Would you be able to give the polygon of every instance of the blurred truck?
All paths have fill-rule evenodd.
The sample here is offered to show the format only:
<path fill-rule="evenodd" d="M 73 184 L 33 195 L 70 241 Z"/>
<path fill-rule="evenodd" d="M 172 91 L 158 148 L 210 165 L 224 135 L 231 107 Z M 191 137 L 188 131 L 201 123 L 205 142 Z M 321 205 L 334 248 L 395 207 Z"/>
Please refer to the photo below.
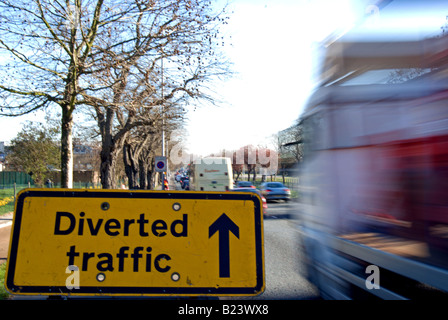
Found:
<path fill-rule="evenodd" d="M 296 213 L 302 251 L 299 256 L 309 280 L 318 288 L 324 298 L 337 299 L 396 299 L 447 298 L 448 286 L 448 36 L 405 42 L 346 42 L 338 41 L 328 44 L 322 68 L 322 83 L 310 98 L 300 121 L 304 154 L 299 180 L 301 202 Z"/>
<path fill-rule="evenodd" d="M 191 170 L 193 174 L 190 183 L 190 189 L 197 191 L 228 191 L 233 188 L 233 175 L 231 159 L 226 157 L 205 157 L 207 158 L 196 159 L 193 163 Z"/>

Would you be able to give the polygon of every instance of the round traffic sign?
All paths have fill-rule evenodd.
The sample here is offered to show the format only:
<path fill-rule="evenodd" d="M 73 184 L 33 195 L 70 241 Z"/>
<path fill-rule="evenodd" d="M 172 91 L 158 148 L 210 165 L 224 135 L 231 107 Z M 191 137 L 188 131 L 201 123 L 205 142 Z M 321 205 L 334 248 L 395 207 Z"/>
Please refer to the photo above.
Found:
<path fill-rule="evenodd" d="M 158 161 L 156 164 L 157 168 L 162 170 L 163 169 L 165 168 L 165 162 L 163 161 Z"/>
<path fill-rule="evenodd" d="M 163 172 L 167 170 L 167 161 L 166 157 L 160 156 L 156 156 L 154 160 L 155 160 L 155 170 L 158 172 Z"/>

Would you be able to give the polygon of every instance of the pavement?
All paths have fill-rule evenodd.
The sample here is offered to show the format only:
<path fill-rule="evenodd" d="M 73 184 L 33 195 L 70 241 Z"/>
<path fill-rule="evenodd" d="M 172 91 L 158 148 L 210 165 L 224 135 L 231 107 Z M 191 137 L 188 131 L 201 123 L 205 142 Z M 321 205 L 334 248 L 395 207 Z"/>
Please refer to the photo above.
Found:
<path fill-rule="evenodd" d="M 13 213 L 12 212 L 0 216 L 0 264 L 5 263 L 8 255 L 10 235 L 12 222 Z"/>
<path fill-rule="evenodd" d="M 13 212 L 8 213 L 3 215 L 0 215 L 0 228 L 6 227 L 11 225 L 12 223 L 13 216 Z"/>

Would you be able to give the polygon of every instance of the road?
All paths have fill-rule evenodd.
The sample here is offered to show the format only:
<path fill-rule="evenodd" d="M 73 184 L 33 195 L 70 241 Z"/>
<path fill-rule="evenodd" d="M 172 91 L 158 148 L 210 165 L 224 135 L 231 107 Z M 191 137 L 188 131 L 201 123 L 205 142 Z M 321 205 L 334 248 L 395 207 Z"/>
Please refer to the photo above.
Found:
<path fill-rule="evenodd" d="M 295 208 L 296 204 L 292 202 L 287 203 L 280 200 L 277 202 L 268 202 L 268 215 L 264 220 L 265 274 L 266 280 L 266 288 L 264 293 L 256 297 L 252 297 L 249 299 L 260 300 L 269 299 L 300 300 L 320 299 L 316 289 L 302 276 L 298 244 L 297 231 L 290 216 Z M 235 296 L 230 299 L 240 299 Z"/>
<path fill-rule="evenodd" d="M 320 298 L 313 286 L 309 284 L 305 278 L 301 276 L 300 269 L 297 233 L 292 220 L 289 218 L 295 207 L 294 202 L 286 203 L 282 201 L 268 203 L 268 216 L 264 219 L 265 259 L 265 267 L 266 287 L 265 292 L 258 296 L 249 298 L 254 300 L 273 299 L 297 299 L 304 300 Z M 0 257 L 6 257 L 8 250 L 10 232 L 11 226 L 0 227 Z M 249 299 L 246 297 L 229 297 L 232 299 Z M 1 260 L 0 263 L 4 262 L 6 260 Z"/>
<path fill-rule="evenodd" d="M 299 300 L 320 299 L 317 291 L 303 276 L 298 247 L 299 244 L 297 230 L 291 217 L 294 213 L 297 204 L 294 202 L 285 202 L 282 200 L 275 200 L 268 203 L 267 215 L 264 220 L 265 273 L 266 287 L 264 294 L 254 297 L 250 297 L 250 299 L 260 300 L 267 299 L 290 299 Z M 170 189 L 182 190 L 179 184 L 172 181 Z M 236 297 L 231 297 L 231 299 L 247 299 L 247 297 L 242 298 Z"/>

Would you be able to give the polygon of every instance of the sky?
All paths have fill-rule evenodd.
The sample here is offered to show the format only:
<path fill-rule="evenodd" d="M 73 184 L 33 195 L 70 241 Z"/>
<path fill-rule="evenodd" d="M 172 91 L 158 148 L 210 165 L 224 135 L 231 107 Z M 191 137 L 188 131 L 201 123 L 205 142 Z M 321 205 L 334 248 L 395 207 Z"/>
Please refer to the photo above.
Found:
<path fill-rule="evenodd" d="M 189 112 L 186 127 L 188 134 L 185 143 L 189 152 L 204 155 L 226 149 L 236 149 L 248 144 L 263 145 L 271 143 L 271 135 L 290 126 L 298 117 L 306 97 L 310 94 L 312 87 L 309 76 L 312 70 L 311 48 L 313 40 L 323 38 L 328 28 L 321 21 L 334 21 L 342 19 L 340 14 L 334 15 L 328 12 L 337 12 L 349 1 L 341 0 L 339 5 L 331 5 L 332 1 L 328 1 L 329 11 L 316 13 L 320 1 L 298 0 L 231 0 L 227 11 L 232 12 L 230 22 L 223 31 L 228 40 L 223 49 L 234 65 L 235 76 L 224 83 L 216 83 L 215 90 L 221 103 L 214 106 L 199 106 L 193 111 Z M 0 118 L 0 141 L 9 141 L 20 131 L 21 125 L 25 120 L 42 121 L 43 113 L 17 118 Z M 228 0 L 215 0 L 217 8 L 222 8 Z M 319 15 L 319 19 L 313 20 L 315 15 Z M 308 30 L 314 30 L 311 35 Z"/>
<path fill-rule="evenodd" d="M 376 1 L 348 0 L 232 0 L 228 9 L 234 12 L 231 16 L 228 28 L 223 31 L 232 37 L 232 46 L 226 46 L 224 50 L 234 63 L 234 68 L 238 74 L 229 81 L 220 85 L 219 93 L 226 99 L 219 107 L 209 107 L 191 112 L 189 116 L 187 149 L 191 153 L 204 155 L 219 152 L 223 149 L 234 150 L 248 144 L 272 147 L 274 142 L 272 135 L 291 126 L 298 119 L 304 108 L 307 99 L 316 87 L 316 77 L 323 40 L 330 36 L 343 35 L 355 27 L 360 31 L 352 33 L 362 39 L 364 34 L 379 34 L 384 40 L 387 36 L 416 38 L 439 32 L 448 14 L 447 1 L 429 1 L 434 4 L 428 5 L 428 1 L 402 0 L 395 0 L 377 12 L 372 4 Z M 368 20 L 364 19 L 365 12 L 376 13 Z M 406 1 L 406 10 L 402 7 Z"/>
<path fill-rule="evenodd" d="M 446 0 L 419 1 L 413 0 L 393 0 L 368 20 L 362 19 L 367 11 L 374 10 L 369 0 L 230 0 L 227 12 L 231 12 L 229 24 L 222 30 L 228 40 L 222 48 L 233 63 L 234 77 L 224 82 L 216 83 L 215 90 L 221 102 L 214 106 L 199 106 L 189 111 L 186 126 L 187 137 L 184 142 L 187 152 L 202 155 L 240 148 L 248 144 L 272 147 L 274 141 L 272 135 L 292 125 L 301 114 L 308 98 L 316 86 L 316 75 L 322 41 L 330 35 L 344 35 L 349 30 L 356 26 L 358 31 L 348 33 L 363 39 L 365 34 L 374 30 L 383 37 L 394 36 L 417 38 L 439 33 L 448 13 L 448 5 Z M 43 120 L 43 113 L 19 118 L 0 118 L 0 141 L 10 141 L 20 130 L 24 120 Z M 217 8 L 221 7 L 228 1 L 224 0 L 214 0 Z M 407 9 L 402 9 L 405 2 Z"/>
<path fill-rule="evenodd" d="M 188 152 L 204 155 L 217 152 L 223 149 L 234 150 L 249 144 L 256 146 L 272 146 L 273 140 L 272 135 L 291 126 L 299 117 L 306 99 L 312 91 L 314 84 L 312 80 L 313 68 L 313 47 L 328 34 L 330 29 L 323 21 L 332 21 L 331 25 L 342 24 L 343 17 L 352 14 L 345 5 L 334 6 L 326 12 L 317 12 L 316 1 L 288 1 L 284 0 L 264 1 L 234 0 L 229 7 L 231 14 L 228 28 L 223 31 L 231 37 L 231 46 L 226 46 L 224 50 L 234 64 L 235 76 L 230 80 L 220 85 L 218 92 L 225 100 L 218 106 L 201 108 L 189 113 L 187 146 Z M 329 12 L 341 12 L 337 16 Z M 329 7 L 332 2 L 328 1 Z"/>

